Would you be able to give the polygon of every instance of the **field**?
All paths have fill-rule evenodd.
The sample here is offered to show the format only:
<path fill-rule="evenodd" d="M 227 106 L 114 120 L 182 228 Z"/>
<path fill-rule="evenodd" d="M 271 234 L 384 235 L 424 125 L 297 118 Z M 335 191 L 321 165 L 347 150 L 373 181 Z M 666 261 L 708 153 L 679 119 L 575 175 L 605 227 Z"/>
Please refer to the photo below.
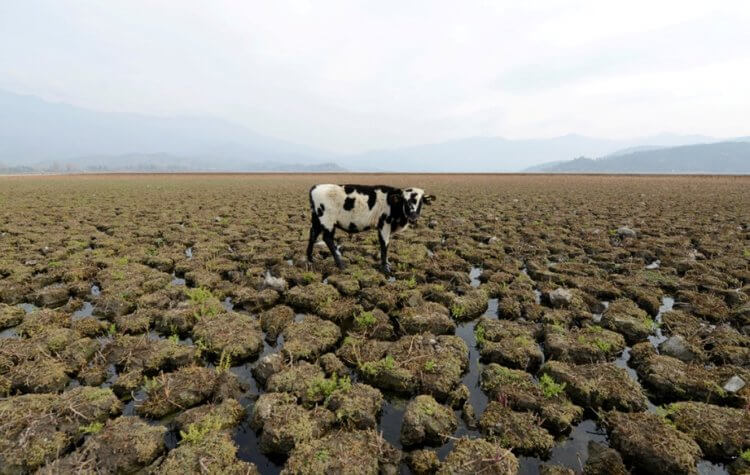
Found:
<path fill-rule="evenodd" d="M 0 396 L 0 473 L 135 473 L 508 473 L 750 473 L 750 177 L 704 177 L 412 175 L 105 175 L 101 176 L 0 177 Z M 392 278 L 379 274 L 377 233 L 337 234 L 347 268 L 339 272 L 324 245 L 317 246 L 312 267 L 304 259 L 310 221 L 307 191 L 312 184 L 330 182 L 421 186 L 438 199 L 423 211 L 418 225 L 393 238 L 390 251 Z"/>

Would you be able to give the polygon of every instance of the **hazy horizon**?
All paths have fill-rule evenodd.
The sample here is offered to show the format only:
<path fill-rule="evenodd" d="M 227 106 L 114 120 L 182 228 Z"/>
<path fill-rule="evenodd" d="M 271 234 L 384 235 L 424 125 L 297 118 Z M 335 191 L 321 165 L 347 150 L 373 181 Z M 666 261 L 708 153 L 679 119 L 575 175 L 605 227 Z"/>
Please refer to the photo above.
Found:
<path fill-rule="evenodd" d="M 719 6 L 696 2 L 632 2 L 625 4 L 556 1 L 531 6 L 505 2 L 464 2 L 458 10 L 451 2 L 327 2 L 285 1 L 268 3 L 133 1 L 121 4 L 86 1 L 29 1 L 0 5 L 0 89 L 97 111 L 124 112 L 166 117 L 208 117 L 242 125 L 259 134 L 341 155 L 482 137 L 534 139 L 576 135 L 621 141 L 664 134 L 699 135 L 722 138 L 748 135 L 743 118 L 750 106 L 750 57 L 742 48 L 750 42 L 750 5 L 744 2 L 723 2 Z"/>

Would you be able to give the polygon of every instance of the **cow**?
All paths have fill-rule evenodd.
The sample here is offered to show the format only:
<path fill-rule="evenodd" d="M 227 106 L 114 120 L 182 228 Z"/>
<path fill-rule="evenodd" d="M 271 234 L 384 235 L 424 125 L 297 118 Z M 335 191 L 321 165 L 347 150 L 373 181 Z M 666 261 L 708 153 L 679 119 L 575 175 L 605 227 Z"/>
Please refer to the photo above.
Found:
<path fill-rule="evenodd" d="M 380 247 L 381 270 L 388 275 L 390 271 L 387 253 L 391 235 L 399 233 L 418 220 L 423 204 L 428 205 L 435 199 L 435 195 L 426 195 L 423 189 L 411 187 L 403 189 L 382 185 L 354 185 L 318 184 L 311 188 L 309 194 L 312 215 L 307 257 L 309 262 L 313 262 L 313 247 L 319 235 L 323 232 L 323 239 L 339 268 L 344 268 L 340 253 L 334 241 L 334 234 L 337 227 L 351 234 L 377 227 Z"/>

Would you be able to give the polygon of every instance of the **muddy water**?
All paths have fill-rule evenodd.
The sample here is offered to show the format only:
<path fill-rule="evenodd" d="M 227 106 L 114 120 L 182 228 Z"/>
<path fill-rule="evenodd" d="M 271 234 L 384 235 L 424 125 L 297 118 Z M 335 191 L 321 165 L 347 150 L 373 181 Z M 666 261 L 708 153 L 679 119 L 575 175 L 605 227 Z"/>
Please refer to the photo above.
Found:
<path fill-rule="evenodd" d="M 255 399 L 262 392 L 252 375 L 252 370 L 264 356 L 279 351 L 283 344 L 283 336 L 272 346 L 264 341 L 264 347 L 258 358 L 229 369 L 248 387 L 247 395 L 239 401 L 248 409 L 248 415 L 241 425 L 235 430 L 234 439 L 238 447 L 238 457 L 255 464 L 262 474 L 278 474 L 283 466 L 285 459 L 263 455 L 259 450 L 260 434 L 256 434 L 249 426 L 250 416 Z M 588 456 L 588 444 L 591 440 L 608 446 L 607 436 L 594 420 L 587 419 L 574 426 L 570 434 L 559 439 L 556 446 L 545 460 L 535 457 L 519 457 L 521 474 L 538 474 L 540 464 L 556 464 L 568 467 L 580 474 Z M 481 417 L 489 402 L 479 384 L 482 367 L 474 333 L 478 319 L 457 325 L 456 334 L 465 341 L 469 350 L 469 365 L 461 381 L 470 389 L 469 401 L 473 407 L 477 418 Z M 397 448 L 401 448 L 400 433 L 404 411 L 409 400 L 384 394 L 386 401 L 382 410 L 378 429 L 386 440 Z M 453 437 L 482 437 L 479 432 L 468 427 L 461 417 L 461 410 L 456 410 L 459 425 Z M 727 474 L 726 467 L 703 460 L 698 465 L 698 472 L 702 474 Z M 627 347 L 614 364 L 627 370 L 631 378 L 638 381 L 637 373 L 628 365 L 631 347 Z M 135 415 L 135 405 L 145 399 L 146 394 L 142 389 L 124 406 L 124 415 Z M 664 297 L 659 313 L 655 318 L 656 323 L 661 323 L 661 315 L 672 308 L 674 301 L 671 297 Z M 484 317 L 497 319 L 498 299 L 490 299 Z M 434 448 L 442 460 L 454 447 L 454 438 L 439 447 Z M 73 314 L 74 319 L 90 315 L 94 307 L 87 300 L 83 307 Z M 472 268 L 469 274 L 472 287 L 479 287 L 480 268 Z M 658 327 L 649 339 L 655 347 L 666 339 Z M 111 386 L 118 376 L 115 367 L 110 367 L 107 381 L 102 386 Z M 170 430 L 167 443 L 173 448 L 178 442 L 178 435 Z M 16 336 L 14 328 L 0 332 L 0 338 L 12 338 Z M 19 305 L 29 314 L 38 308 L 28 303 Z M 224 308 L 231 310 L 234 304 L 228 297 L 223 303 Z M 99 288 L 93 285 L 91 294 L 95 298 L 99 293 Z M 151 331 L 149 338 L 164 339 L 161 335 Z M 655 411 L 657 407 L 648 400 L 648 410 Z M 191 339 L 181 339 L 180 344 L 192 344 Z M 295 322 L 304 319 L 304 314 L 296 314 Z M 404 463 L 401 468 L 401 473 L 410 473 Z M 174 277 L 175 283 L 184 284 L 184 280 Z M 154 421 L 157 423 L 170 425 L 168 421 Z M 602 302 L 605 308 L 609 302 Z M 356 381 L 356 374 L 351 378 Z M 537 290 L 537 298 L 541 297 Z"/>
<path fill-rule="evenodd" d="M 93 312 L 93 306 L 90 301 L 85 301 L 82 308 L 76 311 L 72 315 L 72 319 L 77 320 L 82 318 L 91 316 Z"/>
<path fill-rule="evenodd" d="M 662 333 L 660 327 L 662 320 L 662 315 L 672 309 L 675 301 L 672 297 L 664 296 L 658 313 L 654 320 L 657 324 L 654 334 L 648 338 L 652 345 L 658 350 L 658 345 L 667 339 Z M 704 459 L 699 461 L 697 468 L 698 473 L 702 475 L 723 475 L 728 473 L 724 464 L 717 464 Z M 631 357 L 630 353 L 631 347 L 627 346 L 621 355 L 614 362 L 616 366 L 624 368 L 632 379 L 640 384 L 639 376 L 634 369 L 630 367 L 628 363 Z M 659 406 L 655 405 L 648 396 L 646 399 L 647 411 L 651 412 L 655 412 L 659 411 Z"/>

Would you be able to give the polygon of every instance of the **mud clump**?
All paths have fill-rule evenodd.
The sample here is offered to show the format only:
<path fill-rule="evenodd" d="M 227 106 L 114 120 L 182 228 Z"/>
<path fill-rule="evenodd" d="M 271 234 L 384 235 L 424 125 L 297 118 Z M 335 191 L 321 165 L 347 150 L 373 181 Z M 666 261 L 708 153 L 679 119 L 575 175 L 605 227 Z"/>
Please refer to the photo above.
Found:
<path fill-rule="evenodd" d="M 54 328 L 70 328 L 71 324 L 71 320 L 69 315 L 65 313 L 53 310 L 45 309 L 39 309 L 25 316 L 22 322 L 17 329 L 19 335 L 30 337 L 38 336 Z"/>
<path fill-rule="evenodd" d="M 335 417 L 331 411 L 321 407 L 316 407 L 310 410 L 297 405 L 295 398 L 282 393 L 264 393 L 257 401 L 254 408 L 252 420 L 252 425 L 256 430 L 261 429 L 260 449 L 262 453 L 286 455 L 299 444 L 322 437 L 334 425 Z"/>
<path fill-rule="evenodd" d="M 177 473 L 218 473 L 236 475 L 255 475 L 260 474 L 254 464 L 236 459 L 237 448 L 228 432 L 224 431 L 208 431 L 204 433 L 199 433 L 187 440 L 183 439 L 179 446 L 171 451 L 161 460 L 157 461 L 150 471 L 156 474 L 161 474 L 165 475 Z"/>
<path fill-rule="evenodd" d="M 107 323 L 92 317 L 86 317 L 74 321 L 72 324 L 72 328 L 80 337 L 94 337 L 102 335 L 107 331 L 108 327 Z"/>
<path fill-rule="evenodd" d="M 452 316 L 460 321 L 467 320 L 471 320 L 483 314 L 488 309 L 488 297 L 485 289 L 473 289 L 460 296 L 454 298 L 450 308 Z"/>
<path fill-rule="evenodd" d="M 405 446 L 411 446 L 425 444 L 440 445 L 456 430 L 458 423 L 457 419 L 452 410 L 441 405 L 431 396 L 419 395 L 407 405 L 401 430 L 400 441 Z"/>
<path fill-rule="evenodd" d="M 706 456 L 714 460 L 730 460 L 745 449 L 750 448 L 750 413 L 746 410 L 722 407 L 698 402 L 678 402 L 670 405 L 666 410 L 667 417 L 672 421 L 677 429 L 691 436 L 698 444 Z"/>
<path fill-rule="evenodd" d="M 152 418 L 158 419 L 175 412 L 193 407 L 211 398 L 222 399 L 225 394 L 225 390 L 229 387 L 229 392 L 239 392 L 239 387 L 233 374 L 226 372 L 218 373 L 211 369 L 195 366 L 182 368 L 173 373 L 162 374 L 146 381 L 145 388 L 147 395 L 146 399 L 136 407 L 136 413 Z"/>
<path fill-rule="evenodd" d="M 241 362 L 258 355 L 263 348 L 263 340 L 260 322 L 256 318 L 234 312 L 229 312 L 211 316 L 205 316 L 196 323 L 192 330 L 194 339 L 203 343 L 209 353 L 216 357 L 223 355 L 231 359 L 232 363 Z"/>
<path fill-rule="evenodd" d="M 596 409 L 601 408 L 606 410 L 615 409 L 622 411 L 641 411 L 646 409 L 646 398 L 638 384 L 630 378 L 625 369 L 616 366 L 610 363 L 572 365 L 556 361 L 549 361 L 542 367 L 541 373 L 548 375 L 557 382 L 564 385 L 564 389 L 574 402 L 582 406 Z"/>
<path fill-rule="evenodd" d="M 540 421 L 532 412 L 516 412 L 496 401 L 491 401 L 480 418 L 479 423 L 480 430 L 485 437 L 496 442 L 503 447 L 515 450 L 520 454 L 545 456 L 554 445 L 554 438 L 541 426 Z"/>
<path fill-rule="evenodd" d="M 655 323 L 646 312 L 642 310 L 631 300 L 622 298 L 612 302 L 603 314 L 601 322 L 604 328 L 623 334 L 628 344 L 634 344 L 638 342 L 646 340 L 655 328 Z"/>
<path fill-rule="evenodd" d="M 20 307 L 8 305 L 0 302 L 0 330 L 17 326 L 22 322 L 25 314 L 24 310 Z"/>
<path fill-rule="evenodd" d="M 223 430 L 235 427 L 241 423 L 247 413 L 244 408 L 236 399 L 229 398 L 224 400 L 219 404 L 208 404 L 192 408 L 185 411 L 178 415 L 175 419 L 175 423 L 180 430 L 189 431 L 191 425 L 195 425 L 196 429 L 200 431 L 207 427 L 213 430 Z"/>
<path fill-rule="evenodd" d="M 96 425 L 85 426 L 84 429 L 93 433 L 78 450 L 42 468 L 38 473 L 43 474 L 74 473 L 81 470 L 86 471 L 94 468 L 98 471 L 112 473 L 132 473 L 149 465 L 166 450 L 164 439 L 166 432 L 166 428 L 162 426 L 152 426 L 137 417 L 124 416 L 110 421 L 102 428 Z"/>
<path fill-rule="evenodd" d="M 103 350 L 109 363 L 124 371 L 140 370 L 147 374 L 154 374 L 161 370 L 167 371 L 192 364 L 197 359 L 196 348 L 190 345 L 182 345 L 170 339 L 160 340 L 152 340 L 147 335 L 135 336 L 122 335 L 117 337 Z"/>
<path fill-rule="evenodd" d="M 376 427 L 383 402 L 383 397 L 379 390 L 370 386 L 365 384 L 357 383 L 350 387 L 338 388 L 333 391 L 326 399 L 325 406 L 334 413 L 338 422 L 345 426 L 357 429 L 367 429 Z"/>
<path fill-rule="evenodd" d="M 275 343 L 278 337 L 287 325 L 294 321 L 295 314 L 293 309 L 284 305 L 278 305 L 261 313 L 260 318 L 262 330 L 266 332 L 266 340 L 271 343 Z"/>
<path fill-rule="evenodd" d="M 303 286 L 296 286 L 286 292 L 285 297 L 286 303 L 291 307 L 301 312 L 319 313 L 324 307 L 340 297 L 338 292 L 333 286 L 319 282 Z"/>
<path fill-rule="evenodd" d="M 377 307 L 369 311 L 363 311 L 354 317 L 352 327 L 352 331 L 362 334 L 369 338 L 373 338 L 383 340 L 389 340 L 393 339 L 395 335 L 395 331 L 388 315 Z"/>
<path fill-rule="evenodd" d="M 283 331 L 284 343 L 282 351 L 294 360 L 303 359 L 314 359 L 333 348 L 341 336 L 341 330 L 335 323 L 324 320 L 314 315 L 306 315 L 302 321 L 289 324 Z"/>
<path fill-rule="evenodd" d="M 697 473 L 696 464 L 702 453 L 698 445 L 687 435 L 677 430 L 657 415 L 649 413 L 630 413 L 610 412 L 605 417 L 605 425 L 610 437 L 611 445 L 621 453 L 626 461 L 645 473 L 659 474 L 666 473 L 674 474 Z"/>
<path fill-rule="evenodd" d="M 252 369 L 253 376 L 261 387 L 265 386 L 268 380 L 273 374 L 277 373 L 283 369 L 285 365 L 283 356 L 278 353 L 273 353 L 262 357 Z"/>
<path fill-rule="evenodd" d="M 440 475 L 472 475 L 478 473 L 491 473 L 515 475 L 519 470 L 519 463 L 516 457 L 508 450 L 500 445 L 481 438 L 473 439 L 462 438 L 457 441 L 451 451 L 445 458 L 437 472 Z"/>
<path fill-rule="evenodd" d="M 377 433 L 371 429 L 364 431 L 338 431 L 296 446 L 281 473 L 285 475 L 315 473 L 345 473 L 355 467 L 358 473 L 367 474 L 396 474 L 402 457 L 401 452 L 386 441 Z"/>
<path fill-rule="evenodd" d="M 292 394 L 305 403 L 311 405 L 322 401 L 324 394 L 317 390 L 326 382 L 325 374 L 319 366 L 311 364 L 305 361 L 300 361 L 295 364 L 271 375 L 266 382 L 266 390 L 270 392 L 284 392 Z"/>
<path fill-rule="evenodd" d="M 587 446 L 589 456 L 583 469 L 583 475 L 627 475 L 629 472 L 625 466 L 619 453 L 615 450 L 593 441 L 589 441 Z"/>
<path fill-rule="evenodd" d="M 0 465 L 6 473 L 26 472 L 32 471 L 62 454 L 83 438 L 85 432 L 80 428 L 104 423 L 107 419 L 120 413 L 123 407 L 111 390 L 78 386 L 59 395 L 47 394 L 33 394 L 11 397 L 0 401 L 0 417 L 4 421 L 0 429 Z"/>
<path fill-rule="evenodd" d="M 405 394 L 420 392 L 431 395 L 443 402 L 449 397 L 451 392 L 460 382 L 461 375 L 468 365 L 468 348 L 460 337 L 449 335 L 435 336 L 430 333 L 403 337 L 397 341 L 386 345 L 386 355 L 380 359 L 367 361 L 360 360 L 358 370 L 361 377 L 374 386 L 384 390 L 389 390 Z"/>
<path fill-rule="evenodd" d="M 631 357 L 634 366 L 643 383 L 660 401 L 667 402 L 682 400 L 693 400 L 739 407 L 744 407 L 750 395 L 748 388 L 736 393 L 725 390 L 723 386 L 730 376 L 725 376 L 725 372 L 732 373 L 736 372 L 730 367 L 718 368 L 710 370 L 701 365 L 693 364 L 688 364 L 670 356 L 658 355 L 649 343 L 642 343 L 633 347 Z M 738 368 L 737 372 L 745 373 Z"/>
<path fill-rule="evenodd" d="M 523 371 L 508 368 L 492 363 L 483 368 L 480 378 L 481 387 L 492 400 L 501 400 L 507 403 L 510 408 L 516 411 L 532 411 L 540 417 L 543 426 L 554 433 L 562 433 L 570 430 L 571 426 L 583 416 L 583 409 L 571 403 L 564 390 L 564 386 L 544 381 L 544 386 L 535 384 L 532 375 Z"/>
<path fill-rule="evenodd" d="M 480 354 L 483 360 L 496 363 L 513 368 L 531 371 L 537 370 L 544 358 L 543 353 L 536 341 L 537 326 L 530 325 L 504 320 L 494 320 L 486 317 L 482 317 L 476 327 L 475 333 L 480 350 Z"/>
<path fill-rule="evenodd" d="M 440 466 L 440 461 L 436 452 L 426 449 L 416 450 L 409 453 L 407 457 L 407 464 L 410 470 L 416 475 L 430 475 L 436 473 L 436 472 Z"/>
<path fill-rule="evenodd" d="M 621 334 L 596 326 L 590 326 L 580 329 L 573 329 L 567 332 L 562 329 L 548 325 L 545 329 L 544 347 L 550 359 L 580 364 L 612 360 L 625 349 L 625 341 Z"/>

